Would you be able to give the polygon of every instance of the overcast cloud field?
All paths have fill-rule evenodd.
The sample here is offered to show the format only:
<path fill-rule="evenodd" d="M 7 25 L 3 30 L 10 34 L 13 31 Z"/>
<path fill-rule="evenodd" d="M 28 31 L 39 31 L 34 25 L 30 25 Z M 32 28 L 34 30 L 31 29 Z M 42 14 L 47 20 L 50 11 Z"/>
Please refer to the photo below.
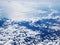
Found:
<path fill-rule="evenodd" d="M 60 45 L 60 0 L 0 0 L 0 45 Z"/>

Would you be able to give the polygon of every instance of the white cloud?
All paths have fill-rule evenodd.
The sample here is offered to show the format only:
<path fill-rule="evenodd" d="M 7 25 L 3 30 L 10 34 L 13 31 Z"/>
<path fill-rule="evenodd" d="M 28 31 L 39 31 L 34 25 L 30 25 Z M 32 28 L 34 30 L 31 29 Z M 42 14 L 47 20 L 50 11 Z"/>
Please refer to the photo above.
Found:
<path fill-rule="evenodd" d="M 28 29 L 25 26 L 18 26 L 17 24 L 12 25 L 12 24 L 8 24 L 8 25 L 6 29 L 4 29 L 4 27 L 0 28 L 0 32 L 2 32 L 2 34 L 0 34 L 0 44 L 2 44 L 2 45 L 4 44 L 4 45 L 8 45 L 8 44 L 11 45 L 11 43 L 13 43 L 14 42 L 13 40 L 15 36 L 15 39 L 18 39 L 14 41 L 17 42 L 17 45 L 18 43 L 26 42 L 24 40 L 26 37 L 32 37 L 33 36 L 34 37 L 35 35 L 39 34 L 39 32 L 38 31 L 33 31 L 33 30 Z M 8 23 L 10 23 L 10 21 L 7 21 Z M 11 38 L 9 39 L 9 38 Z M 1 41 L 1 40 L 3 40 Z M 20 41 L 18 42 L 18 41 Z M 12 21 L 13 22 L 13 21 Z M 18 27 L 18 28 L 17 27 Z M 16 28 L 17 28 L 17 29 Z M 17 37 L 18 36 L 18 37 Z M 20 40 L 19 39 L 20 39 Z M 17 41 L 18 40 L 18 41 Z M 26 43 L 25 44 L 26 44 Z"/>
<path fill-rule="evenodd" d="M 49 28 L 54 29 L 57 31 L 60 30 L 60 26 L 52 26 Z"/>
<path fill-rule="evenodd" d="M 17 20 L 21 19 L 19 20 L 24 19 L 30 17 L 28 16 L 31 16 L 26 14 L 32 10 L 32 6 L 31 8 L 28 4 L 28 6 L 25 4 L 21 4 L 24 3 L 23 1 L 22 3 L 15 1 L 10 1 L 12 2 L 5 1 L 1 1 L 1 5 L 2 3 L 1 7 L 5 8 L 3 9 L 4 11 L 7 15 L 3 15 L 3 16 L 7 16 L 7 18 L 10 18 L 16 20 Z"/>
<path fill-rule="evenodd" d="M 4 8 L 1 10 L 5 11 L 3 13 L 5 14 L 1 16 L 4 17 L 2 16 L 6 17 L 5 16 L 8 18 L 15 20 L 25 20 L 30 18 L 37 17 L 35 16 L 39 17 L 38 14 L 43 13 L 49 13 L 46 11 L 39 10 L 35 9 L 40 7 L 37 6 L 41 6 L 44 5 L 48 7 L 52 7 L 50 6 L 55 2 L 53 0 L 53 3 L 51 1 L 43 0 L 45 1 L 41 0 L 32 0 L 34 1 L 30 0 L 1 0 L 0 3 L 0 7 Z M 52 13 L 48 14 L 51 15 L 51 14 Z"/>

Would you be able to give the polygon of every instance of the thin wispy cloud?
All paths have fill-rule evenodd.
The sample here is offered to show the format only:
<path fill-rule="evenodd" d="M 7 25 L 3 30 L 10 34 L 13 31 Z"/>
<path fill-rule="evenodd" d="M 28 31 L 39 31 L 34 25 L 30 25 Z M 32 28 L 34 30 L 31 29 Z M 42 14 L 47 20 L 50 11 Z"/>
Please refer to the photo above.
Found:
<path fill-rule="evenodd" d="M 3 17 L 7 16 L 5 17 L 16 20 L 22 19 L 20 20 L 27 18 L 32 18 L 37 16 L 38 18 L 39 16 L 39 14 L 42 13 L 47 14 L 47 11 L 39 10 L 41 9 L 38 10 L 36 9 L 42 7 L 42 9 L 45 4 L 46 7 L 50 7 L 51 9 L 51 6 L 55 4 L 56 1 L 56 6 L 59 2 L 59 0 L 57 0 L 57 3 L 56 0 L 51 1 L 53 0 L 0 0 L 0 7 L 3 7 L 1 8 L 0 9 L 2 9 L 0 12 L 2 12 L 0 13 L 1 15 L 2 17 L 5 16 Z M 1 14 L 1 13 L 3 13 L 4 15 Z M 43 6 L 42 6 L 42 5 L 43 5 Z"/>

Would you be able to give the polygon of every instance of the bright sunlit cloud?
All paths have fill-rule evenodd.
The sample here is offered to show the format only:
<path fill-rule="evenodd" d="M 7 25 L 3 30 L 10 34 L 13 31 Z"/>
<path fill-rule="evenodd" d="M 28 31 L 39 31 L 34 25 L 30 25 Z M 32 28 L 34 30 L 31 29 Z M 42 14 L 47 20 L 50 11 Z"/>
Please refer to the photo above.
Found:
<path fill-rule="evenodd" d="M 56 1 L 56 0 L 51 1 L 53 0 L 48 1 L 50 0 L 0 0 L 0 7 L 3 7 L 2 8 L 2 10 L 0 12 L 1 12 L 5 15 L 0 15 L 0 16 L 4 17 L 3 16 L 5 17 L 6 15 L 6 17 L 12 19 L 17 20 L 21 19 L 20 20 L 27 18 L 32 18 L 37 16 L 38 18 L 38 14 L 43 13 L 47 13 L 47 11 L 39 10 L 35 9 L 41 7 L 43 5 L 51 8 L 52 5 L 60 3 L 59 2 L 59 0 Z M 0 9 L 1 9 L 1 8 L 0 8 Z"/>

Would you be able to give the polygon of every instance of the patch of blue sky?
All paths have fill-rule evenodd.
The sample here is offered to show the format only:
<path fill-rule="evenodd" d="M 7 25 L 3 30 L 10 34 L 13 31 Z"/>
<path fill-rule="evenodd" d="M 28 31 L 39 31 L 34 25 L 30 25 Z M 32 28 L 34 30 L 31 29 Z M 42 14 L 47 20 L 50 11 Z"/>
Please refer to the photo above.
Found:
<path fill-rule="evenodd" d="M 60 5 L 52 5 L 52 7 L 50 8 L 60 11 Z"/>

